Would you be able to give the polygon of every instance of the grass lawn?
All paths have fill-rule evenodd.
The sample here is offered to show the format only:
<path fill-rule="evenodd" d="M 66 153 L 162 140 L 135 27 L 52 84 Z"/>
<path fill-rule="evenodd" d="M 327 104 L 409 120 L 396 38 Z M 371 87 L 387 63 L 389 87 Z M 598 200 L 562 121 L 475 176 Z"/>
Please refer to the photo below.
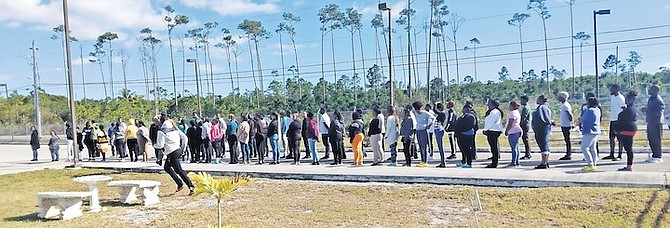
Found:
<path fill-rule="evenodd" d="M 242 227 L 478 227 L 670 227 L 670 218 L 665 216 L 670 207 L 670 195 L 669 190 L 621 188 L 544 188 L 540 189 L 510 188 L 478 188 L 484 212 L 473 212 L 471 200 L 473 188 L 464 186 L 450 186 L 294 181 L 257 179 L 249 185 L 243 187 L 229 196 L 223 208 L 223 223 Z M 0 176 L 2 203 L 0 207 L 0 227 L 205 227 L 209 224 L 216 224 L 215 201 L 202 197 L 196 201 L 186 196 L 187 190 L 173 195 L 175 187 L 167 174 L 120 173 L 98 170 L 44 170 Z M 41 220 L 36 217 L 36 193 L 42 191 L 84 191 L 88 188 L 71 180 L 74 176 L 104 174 L 113 176 L 115 180 L 132 179 L 158 180 L 163 184 L 161 191 L 161 202 L 158 206 L 144 207 L 137 205 L 126 206 L 115 202 L 116 190 L 105 187 L 99 188 L 102 204 L 106 210 L 100 213 L 85 212 L 83 216 L 69 221 Z"/>

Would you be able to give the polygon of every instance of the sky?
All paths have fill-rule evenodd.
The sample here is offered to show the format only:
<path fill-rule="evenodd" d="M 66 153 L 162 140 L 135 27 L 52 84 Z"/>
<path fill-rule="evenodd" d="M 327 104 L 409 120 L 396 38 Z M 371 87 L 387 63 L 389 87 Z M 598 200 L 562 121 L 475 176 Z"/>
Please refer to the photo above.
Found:
<path fill-rule="evenodd" d="M 341 10 L 352 7 L 363 14 L 362 40 L 364 63 L 361 59 L 361 48 L 356 34 L 355 50 L 357 71 L 359 75 L 374 64 L 381 64 L 384 75 L 388 73 L 386 48 L 380 47 L 382 55 L 378 57 L 374 31 L 369 23 L 378 11 L 376 0 L 353 0 L 331 1 L 302 0 L 68 0 L 71 35 L 79 40 L 72 43 L 72 62 L 76 98 L 105 98 L 104 88 L 111 89 L 108 62 L 102 63 L 105 82 L 103 86 L 99 65 L 88 61 L 97 37 L 107 31 L 117 33 L 120 39 L 113 41 L 114 53 L 125 52 L 127 88 L 140 95 L 146 95 L 145 84 L 137 38 L 143 28 L 152 28 L 155 37 L 163 41 L 157 48 L 158 83 L 170 92 L 173 88 L 166 26 L 162 19 L 168 14 L 162 9 L 170 4 L 178 14 L 188 15 L 190 22 L 173 30 L 174 56 L 178 93 L 188 89 L 190 95 L 195 92 L 194 65 L 184 63 L 182 56 L 193 59 L 196 54 L 187 48 L 193 45 L 192 39 L 182 37 L 186 30 L 202 26 L 207 22 L 215 22 L 219 24 L 212 36 L 212 44 L 221 42 L 219 30 L 227 27 L 235 35 L 240 53 L 238 59 L 241 91 L 254 89 L 247 39 L 236 36 L 243 33 L 236 27 L 245 19 L 259 20 L 272 36 L 259 42 L 265 87 L 273 80 L 281 80 L 283 71 L 288 78 L 291 73 L 285 70 L 295 63 L 292 47 L 284 33 L 282 46 L 275 31 L 282 20 L 282 12 L 290 12 L 302 18 L 295 26 L 299 66 L 302 78 L 315 83 L 322 77 L 320 23 L 317 14 L 319 9 L 330 3 L 339 5 Z M 526 70 L 534 69 L 539 73 L 545 66 L 542 19 L 533 11 L 527 11 L 525 0 L 445 0 L 450 12 L 466 20 L 456 34 L 460 78 L 475 74 L 473 52 L 463 50 L 467 46 L 472 47 L 470 40 L 475 37 L 482 43 L 477 46 L 477 77 L 479 81 L 497 80 L 501 67 L 506 66 L 514 79 L 521 73 L 518 29 L 506 23 L 514 13 L 527 13 L 531 14 L 522 27 L 523 31 Z M 0 84 L 7 83 L 10 91 L 27 94 L 32 90 L 31 41 L 35 42 L 38 71 L 41 87 L 49 93 L 65 95 L 67 91 L 62 41 L 50 37 L 55 34 L 52 29 L 63 22 L 62 0 L 0 0 L 0 18 L 3 34 L 0 38 Z M 661 66 L 670 67 L 670 2 L 663 0 L 628 1 L 620 0 L 576 0 L 573 6 L 574 33 L 582 31 L 593 35 L 593 10 L 611 9 L 612 14 L 598 16 L 599 64 L 619 48 L 619 59 L 624 62 L 630 51 L 637 51 L 643 58 L 636 71 L 657 72 Z M 570 14 L 570 6 L 562 0 L 545 0 L 551 16 L 546 22 L 549 51 L 549 65 L 566 70 L 568 78 L 572 76 Z M 397 82 L 407 82 L 407 33 L 395 23 L 399 12 L 408 6 L 408 1 L 388 0 L 396 33 L 392 34 L 393 73 Z M 418 76 L 423 85 L 427 79 L 426 52 L 426 36 L 422 26 L 429 18 L 428 0 L 421 0 L 410 3 L 417 13 L 411 20 L 417 30 L 411 37 L 417 48 Z M 202 93 L 212 91 L 219 96 L 231 93 L 228 64 L 225 49 L 211 47 L 214 89 L 203 84 Z M 345 30 L 335 30 L 334 35 L 335 55 L 337 75 L 353 75 L 350 34 Z M 594 74 L 594 48 L 592 38 L 583 47 L 580 55 L 580 43 L 575 40 L 575 75 Z M 113 77 L 115 96 L 124 86 L 121 58 L 115 55 L 113 62 Z M 324 49 L 325 79 L 332 82 L 334 77 L 329 35 L 327 35 Z M 454 44 L 447 40 L 450 78 L 457 78 Z M 432 55 L 431 77 L 435 77 L 438 68 Z M 200 72 L 203 79 L 206 75 L 204 60 L 200 59 Z M 185 52 L 180 52 L 180 38 L 184 40 Z M 284 72 L 282 69 L 281 46 L 284 52 Z M 278 77 L 271 75 L 272 70 L 278 70 Z"/>

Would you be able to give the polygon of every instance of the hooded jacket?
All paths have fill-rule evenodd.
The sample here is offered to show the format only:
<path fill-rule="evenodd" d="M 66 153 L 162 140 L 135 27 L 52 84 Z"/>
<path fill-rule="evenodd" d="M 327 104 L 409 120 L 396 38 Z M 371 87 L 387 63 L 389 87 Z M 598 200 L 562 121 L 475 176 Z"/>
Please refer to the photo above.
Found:
<path fill-rule="evenodd" d="M 171 121 L 165 121 L 162 126 L 160 131 L 158 131 L 157 140 L 158 141 L 154 144 L 154 148 L 159 149 L 164 149 L 166 155 L 170 154 L 177 151 L 183 151 L 188 142 L 188 139 L 186 135 L 177 129 Z"/>

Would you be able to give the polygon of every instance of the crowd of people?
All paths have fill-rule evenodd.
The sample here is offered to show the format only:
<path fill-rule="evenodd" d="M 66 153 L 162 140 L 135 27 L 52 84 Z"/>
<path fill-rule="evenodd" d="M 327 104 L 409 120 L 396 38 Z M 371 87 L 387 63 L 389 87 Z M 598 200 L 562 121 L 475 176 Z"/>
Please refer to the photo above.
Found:
<path fill-rule="evenodd" d="M 482 125 L 471 101 L 465 102 L 457 113 L 455 101 L 427 105 L 417 101 L 407 106 L 399 113 L 394 106 L 383 110 L 376 106 L 371 111 L 371 121 L 364 121 L 365 113 L 359 109 L 350 114 L 352 121 L 346 126 L 342 113 L 336 110 L 330 113 L 323 107 L 316 113 L 309 111 L 300 112 L 295 111 L 273 112 L 266 116 L 261 114 L 251 114 L 205 117 L 196 112 L 189 118 L 171 119 L 165 114 L 154 117 L 148 128 L 143 121 L 118 119 L 107 127 L 94 121 L 87 121 L 81 131 L 68 123 L 66 131 L 68 160 L 73 159 L 76 150 L 81 155 L 85 145 L 88 152 L 87 161 L 105 161 L 112 157 L 131 162 L 149 162 L 149 154 L 156 157 L 158 165 L 163 165 L 164 157 L 166 170 L 174 177 L 182 172 L 180 162 L 221 164 L 227 155 L 229 164 L 266 164 L 275 165 L 287 160 L 293 165 L 299 165 L 302 160 L 309 159 L 311 165 L 318 165 L 327 160 L 332 161 L 331 165 L 341 165 L 346 158 L 344 139 L 348 139 L 353 153 L 353 166 L 362 166 L 367 155 L 363 147 L 367 138 L 372 154 L 372 167 L 387 163 L 391 166 L 412 166 L 418 159 L 417 167 L 427 167 L 434 154 L 434 141 L 440 156 L 438 168 L 445 168 L 448 160 L 457 158 L 456 152 L 460 151 L 460 161 L 456 166 L 462 168 L 472 168 L 472 163 L 476 158 L 476 136 L 479 132 L 485 136 L 491 152 L 490 163 L 484 168 L 498 168 L 500 160 L 500 137 L 505 135 L 511 148 L 512 157 L 507 167 L 520 167 L 519 161 L 532 158 L 528 136 L 532 129 L 542 159 L 535 169 L 550 169 L 549 156 L 551 152 L 549 141 L 552 128 L 559 124 L 567 152 L 560 160 L 572 160 L 572 134 L 577 126 L 581 132 L 581 150 L 585 158 L 584 171 L 596 171 L 599 159 L 621 160 L 623 151 L 627 154 L 627 164 L 619 171 L 633 171 L 633 138 L 637 132 L 637 93 L 632 90 L 623 96 L 618 85 L 610 85 L 609 140 L 610 154 L 602 159 L 598 155 L 598 139 L 602 132 L 603 111 L 594 93 L 587 93 L 578 118 L 574 116 L 568 92 L 560 92 L 555 96 L 560 104 L 558 122 L 554 122 L 548 94 L 540 95 L 535 101 L 536 105 L 529 105 L 529 97 L 523 96 L 504 105 L 493 99 L 489 100 Z M 660 90 L 658 86 L 651 86 L 648 91 L 649 99 L 645 107 L 640 110 L 646 115 L 646 133 L 652 153 L 646 162 L 655 163 L 662 162 L 661 145 L 663 126 L 664 102 L 658 94 Z M 52 130 L 49 145 L 53 162 L 58 160 L 59 136 Z M 35 161 L 39 147 L 37 131 L 33 128 L 31 143 Z M 398 152 L 401 143 L 405 161 L 399 163 Z M 75 137 L 80 148 L 72 148 Z M 444 149 L 445 135 L 448 140 L 449 146 Z M 391 155 L 385 159 L 387 150 Z M 617 142 L 619 151 L 615 154 Z M 319 159 L 319 152 L 325 155 Z"/>

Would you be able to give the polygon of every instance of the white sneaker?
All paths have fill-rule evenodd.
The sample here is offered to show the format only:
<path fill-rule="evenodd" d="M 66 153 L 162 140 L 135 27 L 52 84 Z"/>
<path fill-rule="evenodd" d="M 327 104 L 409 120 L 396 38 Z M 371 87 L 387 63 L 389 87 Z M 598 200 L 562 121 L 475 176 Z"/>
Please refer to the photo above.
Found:
<path fill-rule="evenodd" d="M 652 163 L 663 163 L 663 159 L 661 158 L 653 158 L 651 162 Z"/>

